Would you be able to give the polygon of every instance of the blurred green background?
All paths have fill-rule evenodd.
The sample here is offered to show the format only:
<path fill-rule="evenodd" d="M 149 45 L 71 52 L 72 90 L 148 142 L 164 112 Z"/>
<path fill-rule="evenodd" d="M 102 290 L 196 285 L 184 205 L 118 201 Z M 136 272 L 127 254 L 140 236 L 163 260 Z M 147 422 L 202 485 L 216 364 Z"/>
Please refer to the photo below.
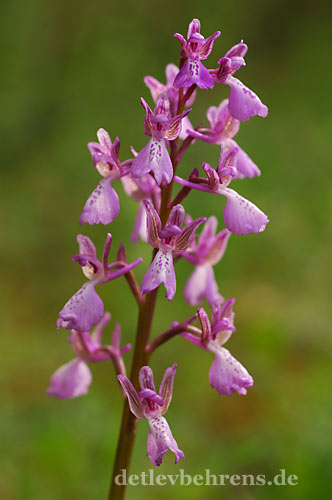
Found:
<path fill-rule="evenodd" d="M 328 497 L 331 465 L 331 314 L 329 309 L 331 210 L 331 186 L 328 182 L 331 165 L 332 98 L 331 93 L 332 60 L 330 53 L 331 3 L 320 1 L 190 1 L 159 3 L 149 0 L 139 2 L 14 0 L 3 4 L 0 22 L 1 100 L 1 311 L 0 500 L 106 499 L 123 403 L 110 364 L 92 365 L 94 379 L 88 396 L 68 401 L 49 400 L 45 394 L 51 372 L 73 357 L 64 332 L 54 328 L 58 312 L 84 279 L 78 266 L 70 261 L 77 249 L 76 233 L 89 234 L 101 254 L 107 228 L 77 225 L 85 200 L 99 180 L 86 146 L 101 126 L 121 138 L 121 159 L 128 158 L 131 143 L 138 150 L 147 142 L 142 130 L 143 112 L 138 100 L 142 96 L 152 103 L 142 78 L 149 73 L 163 82 L 165 64 L 179 61 L 179 42 L 171 36 L 175 31 L 186 34 L 188 22 L 194 17 L 200 17 L 204 36 L 220 28 L 222 33 L 207 64 L 212 68 L 229 47 L 243 38 L 248 45 L 247 66 L 237 74 L 270 107 L 267 119 L 254 118 L 243 125 L 236 139 L 263 170 L 260 178 L 235 182 L 233 186 L 267 213 L 271 221 L 264 233 L 253 236 L 232 236 L 225 256 L 215 270 L 224 297 L 236 296 L 236 331 L 227 346 L 256 379 L 247 396 L 219 396 L 208 384 L 208 371 L 213 357 L 177 338 L 159 350 L 151 361 L 158 382 L 169 364 L 179 363 L 173 401 L 167 416 L 175 436 L 187 459 L 175 467 L 172 453 L 167 454 L 158 473 L 175 473 L 180 466 L 189 474 L 197 474 L 208 468 L 215 474 L 276 474 L 281 469 L 300 478 L 297 487 L 129 487 L 127 499 L 159 498 L 204 499 L 300 499 Z M 121 322 L 125 340 L 133 342 L 137 310 L 124 279 L 99 290 L 113 319 Z M 136 270 L 140 279 L 149 261 L 150 250 L 143 244 L 132 247 L 128 242 L 137 206 L 125 196 L 119 184 L 121 215 L 109 228 L 113 235 L 113 259 L 119 242 L 125 241 L 130 259 L 142 254 L 145 263 Z M 172 320 L 184 320 L 193 310 L 183 302 L 182 287 L 193 268 L 186 261 L 177 267 L 178 293 L 170 305 L 160 293 L 153 335 L 168 327 Z M 221 228 L 224 199 L 196 192 L 184 204 L 193 217 L 218 213 Z M 219 147 L 196 142 L 183 161 L 184 172 L 206 161 L 216 165 Z M 218 104 L 229 93 L 225 86 L 217 86 L 213 92 L 199 92 L 191 118 L 194 123 L 202 120 L 209 105 Z M 147 422 L 140 423 L 130 472 L 138 473 L 151 467 L 146 455 Z"/>

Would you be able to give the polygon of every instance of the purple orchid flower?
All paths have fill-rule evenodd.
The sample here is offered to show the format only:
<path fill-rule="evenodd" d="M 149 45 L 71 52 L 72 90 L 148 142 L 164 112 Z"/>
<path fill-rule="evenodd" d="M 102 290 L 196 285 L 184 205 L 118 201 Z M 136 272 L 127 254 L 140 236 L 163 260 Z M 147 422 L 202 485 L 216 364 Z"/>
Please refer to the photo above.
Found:
<path fill-rule="evenodd" d="M 253 379 L 242 365 L 223 346 L 227 341 L 235 330 L 234 323 L 234 314 L 232 308 L 236 299 L 233 298 L 228 300 L 221 306 L 218 302 L 214 304 L 212 311 L 212 325 L 210 322 L 208 316 L 203 308 L 199 308 L 198 313 L 202 328 L 198 336 L 188 332 L 181 333 L 181 335 L 195 345 L 216 355 L 211 367 L 209 373 L 209 379 L 211 387 L 217 390 L 219 394 L 231 395 L 236 391 L 241 395 L 245 395 L 247 392 L 246 388 L 253 386 Z"/>
<path fill-rule="evenodd" d="M 228 99 L 222 101 L 218 107 L 212 106 L 207 109 L 207 118 L 211 128 L 199 128 L 196 130 L 187 130 L 188 135 L 200 140 L 211 143 L 221 145 L 224 151 L 236 146 L 238 150 L 236 157 L 236 178 L 253 177 L 261 173 L 258 167 L 238 145 L 233 139 L 240 127 L 240 121 L 232 116 L 229 111 L 228 104 Z"/>
<path fill-rule="evenodd" d="M 239 69 L 245 65 L 244 57 L 248 49 L 247 45 L 242 42 L 234 46 L 218 61 L 219 69 L 210 70 L 213 80 L 219 83 L 228 85 L 231 89 L 229 97 L 229 102 L 228 106 L 230 112 L 233 117 L 241 121 L 247 121 L 252 117 L 257 115 L 262 117 L 266 117 L 268 113 L 268 109 L 254 92 L 247 87 L 239 80 L 231 76 Z"/>
<path fill-rule="evenodd" d="M 120 325 L 117 323 L 112 334 L 112 338 L 111 345 L 103 346 L 101 342 L 103 331 L 110 320 L 110 314 L 106 312 L 90 336 L 89 332 L 80 332 L 76 330 L 72 330 L 68 340 L 71 344 L 76 356 L 76 358 L 57 369 L 51 378 L 47 394 L 61 399 L 65 399 L 77 397 L 86 394 L 92 381 L 92 375 L 87 363 L 94 363 L 111 360 L 112 359 L 114 363 L 122 373 L 125 373 L 125 367 L 121 356 L 131 348 L 130 343 L 120 349 L 121 333 Z"/>
<path fill-rule="evenodd" d="M 88 223 L 91 225 L 101 223 L 105 225 L 110 223 L 118 217 L 120 208 L 118 195 L 111 184 L 113 181 L 120 178 L 128 173 L 128 169 L 125 168 L 129 161 L 120 163 L 119 156 L 120 140 L 117 136 L 112 144 L 109 134 L 102 128 L 98 130 L 97 135 L 99 142 L 89 142 L 88 147 L 92 156 L 93 162 L 98 171 L 103 178 L 89 197 L 83 209 L 83 211 L 79 219 L 79 224 Z"/>
<path fill-rule="evenodd" d="M 123 184 L 124 189 L 127 195 L 135 201 L 139 203 L 139 207 L 136 218 L 133 232 L 131 236 L 131 240 L 133 243 L 137 243 L 139 236 L 143 241 L 147 242 L 146 218 L 146 214 L 143 203 L 144 199 L 150 200 L 156 208 L 160 209 L 161 199 L 161 189 L 156 183 L 154 179 L 149 173 L 140 178 L 134 178 L 129 174 L 121 179 Z"/>
<path fill-rule="evenodd" d="M 72 260 L 79 263 L 85 276 L 89 279 L 69 300 L 60 312 L 57 322 L 57 328 L 74 329 L 83 332 L 91 331 L 89 330 L 100 321 L 104 312 L 104 307 L 103 302 L 95 290 L 95 286 L 104 283 L 111 281 L 125 274 L 142 262 L 141 258 L 137 259 L 132 263 L 127 265 L 121 262 L 107 263 L 111 245 L 112 235 L 108 232 L 104 248 L 102 262 L 97 259 L 95 246 L 88 236 L 78 235 L 77 239 L 79 246 L 79 254 L 74 255 Z"/>
<path fill-rule="evenodd" d="M 183 451 L 179 449 L 176 441 L 173 436 L 167 421 L 162 415 L 166 413 L 172 398 L 173 386 L 177 365 L 175 364 L 165 371 L 159 390 L 159 395 L 155 388 L 152 369 L 148 366 L 141 367 L 139 374 L 139 380 L 141 391 L 137 392 L 128 378 L 123 375 L 118 375 L 118 379 L 127 396 L 131 412 L 139 419 L 147 418 L 149 426 L 149 433 L 147 443 L 147 454 L 154 466 L 160 466 L 164 455 L 170 449 L 175 455 L 175 463 L 178 463 L 179 458 L 185 459 Z"/>
<path fill-rule="evenodd" d="M 223 297 L 220 295 L 218 286 L 215 279 L 213 268 L 220 260 L 224 254 L 231 233 L 227 228 L 216 234 L 218 222 L 216 216 L 209 217 L 199 238 L 198 245 L 194 240 L 187 251 L 183 252 L 182 256 L 192 263 L 196 268 L 190 277 L 184 289 L 184 295 L 188 303 L 193 306 L 200 305 L 205 297 L 211 305 L 217 301 L 223 302 Z"/>
<path fill-rule="evenodd" d="M 173 84 L 176 89 L 189 87 L 195 84 L 202 89 L 214 88 L 214 81 L 212 77 L 201 61 L 207 59 L 213 49 L 214 40 L 220 36 L 220 31 L 215 32 L 213 35 L 206 39 L 200 34 L 200 21 L 197 19 L 193 19 L 189 25 L 187 37 L 187 42 L 181 34 L 175 32 L 174 36 L 181 42 L 181 61 L 180 70 L 175 79 Z"/>
<path fill-rule="evenodd" d="M 171 117 L 169 107 L 169 100 L 166 94 L 160 94 L 157 99 L 157 104 L 153 113 L 150 108 L 142 97 L 141 102 L 146 112 L 144 123 L 144 134 L 152 137 L 148 143 L 140 152 L 133 162 L 131 169 L 131 174 L 134 178 L 138 178 L 151 171 L 154 173 L 155 179 L 159 186 L 163 180 L 167 183 L 171 182 L 173 175 L 173 167 L 166 145 L 166 140 L 175 140 L 179 135 L 181 128 L 181 120 L 190 112 L 190 108 L 179 115 Z"/>
<path fill-rule="evenodd" d="M 163 93 L 167 94 L 170 104 L 170 108 L 171 116 L 175 116 L 177 112 L 179 99 L 179 91 L 173 85 L 176 76 L 179 72 L 179 68 L 175 65 L 171 63 L 166 66 L 165 75 L 166 73 L 166 84 L 163 84 L 151 76 L 147 76 L 144 78 L 144 82 L 149 89 L 154 102 L 157 103 L 158 96 Z M 181 131 L 179 135 L 179 139 L 183 140 L 188 136 L 186 130 L 193 128 L 189 119 L 188 116 L 183 118 Z M 186 102 L 185 106 L 190 107 L 194 101 L 196 96 L 196 92 L 195 90 Z"/>
<path fill-rule="evenodd" d="M 142 294 L 148 293 L 156 288 L 163 282 L 166 289 L 166 296 L 170 302 L 175 295 L 176 289 L 176 280 L 173 259 L 173 252 L 180 253 L 187 249 L 191 242 L 194 233 L 200 224 L 206 221 L 206 217 L 201 217 L 191 222 L 181 229 L 184 220 L 185 214 L 184 208 L 180 204 L 173 207 L 165 227 L 161 229 L 161 222 L 158 213 L 148 201 L 143 201 L 146 210 L 148 241 L 150 245 L 158 250 L 150 266 L 142 280 L 141 289 Z"/>
<path fill-rule="evenodd" d="M 235 158 L 238 152 L 236 146 L 225 152 L 221 151 L 217 170 L 213 169 L 209 164 L 203 162 L 203 168 L 207 175 L 209 180 L 199 178 L 188 181 L 177 176 L 174 176 L 174 180 L 180 184 L 198 190 L 211 193 L 224 195 L 227 200 L 223 215 L 226 226 L 233 234 L 245 234 L 258 233 L 264 231 L 269 219 L 264 213 L 251 202 L 241 196 L 235 191 L 227 187 L 232 178 L 236 177 L 237 173 L 236 169 L 233 165 L 235 164 Z M 202 182 L 205 184 L 198 184 Z"/>

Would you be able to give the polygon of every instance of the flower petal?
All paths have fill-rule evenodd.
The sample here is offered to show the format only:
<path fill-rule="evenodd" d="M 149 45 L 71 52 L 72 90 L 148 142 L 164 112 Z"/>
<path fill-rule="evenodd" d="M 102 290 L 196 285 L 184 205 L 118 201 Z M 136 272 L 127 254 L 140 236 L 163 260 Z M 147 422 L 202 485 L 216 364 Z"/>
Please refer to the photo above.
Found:
<path fill-rule="evenodd" d="M 260 176 L 261 174 L 260 170 L 258 167 L 251 159 L 246 153 L 244 150 L 242 150 L 237 144 L 238 150 L 236 162 L 236 168 L 238 172 L 241 175 L 237 175 L 238 179 L 240 176 L 241 178 L 246 177 L 251 178 L 255 176 Z"/>
<path fill-rule="evenodd" d="M 202 231 L 199 236 L 197 251 L 203 254 L 204 255 L 206 254 L 206 250 L 210 247 L 211 243 L 214 239 L 216 232 L 218 224 L 218 219 L 214 216 L 210 216 L 205 223 Z"/>
<path fill-rule="evenodd" d="M 144 366 L 140 369 L 139 374 L 139 381 L 141 389 L 150 389 L 155 392 L 155 387 L 152 369 L 148 366 Z"/>
<path fill-rule="evenodd" d="M 133 231 L 131 235 L 130 239 L 132 243 L 137 243 L 139 238 L 140 237 L 143 241 L 147 242 L 147 229 L 146 212 L 143 204 L 140 204 L 137 213 L 134 225 Z"/>
<path fill-rule="evenodd" d="M 218 31 L 216 32 L 208 38 L 205 41 L 200 50 L 199 55 L 200 59 L 206 59 L 210 54 L 213 48 L 213 46 L 215 39 L 219 37 L 221 33 L 222 32 Z"/>
<path fill-rule="evenodd" d="M 170 404 L 172 397 L 173 387 L 175 374 L 177 369 L 177 364 L 173 364 L 173 366 L 166 369 L 159 389 L 159 393 L 163 400 L 162 413 L 163 414 L 166 412 Z"/>
<path fill-rule="evenodd" d="M 205 310 L 201 307 L 198 310 L 198 314 L 199 320 L 201 324 L 202 335 L 201 336 L 201 340 L 204 345 L 211 339 L 211 326 L 209 318 Z"/>
<path fill-rule="evenodd" d="M 95 259 L 97 258 L 96 255 L 96 250 L 95 246 L 89 237 L 79 234 L 77 236 L 77 241 L 79 245 L 79 253 L 82 254 L 88 255 Z"/>
<path fill-rule="evenodd" d="M 212 267 L 209 265 L 201 265 L 196 267 L 196 268 L 190 277 L 186 285 L 184 290 L 184 294 L 185 298 L 189 304 L 193 306 L 197 306 L 201 304 L 206 297 L 207 301 L 211 304 L 217 300 L 223 301 L 223 297 L 220 295 L 218 287 L 214 277 L 214 273 Z"/>
<path fill-rule="evenodd" d="M 184 140 L 188 137 L 188 130 L 192 130 L 193 128 L 193 126 L 191 122 L 188 117 L 189 116 L 185 116 L 182 120 L 182 124 L 180 133 L 179 134 L 179 139 Z M 189 105 L 189 101 L 188 100 L 187 105 Z"/>
<path fill-rule="evenodd" d="M 169 123 L 168 128 L 164 135 L 165 139 L 170 140 L 174 140 L 177 138 L 181 131 L 182 127 L 182 120 L 188 115 L 191 110 L 192 109 L 187 109 L 187 110 L 169 120 Z"/>
<path fill-rule="evenodd" d="M 200 20 L 196 18 L 195 18 L 189 23 L 187 35 L 187 40 L 189 40 L 194 34 L 199 33 L 200 33 Z"/>
<path fill-rule="evenodd" d="M 161 139 L 152 138 L 149 142 L 140 152 L 133 162 L 131 171 L 132 177 L 141 177 L 148 172 L 153 171 L 157 183 L 159 186 L 164 179 L 167 184 L 171 182 L 173 174 L 173 166 L 166 147 L 165 141 Z"/>
<path fill-rule="evenodd" d="M 167 87 L 173 87 L 173 83 L 176 76 L 179 71 L 179 69 L 175 64 L 171 63 L 170 63 L 166 66 L 165 70 Z"/>
<path fill-rule="evenodd" d="M 107 225 L 117 218 L 120 210 L 118 195 L 111 185 L 110 179 L 106 178 L 99 182 L 99 183 L 88 199 L 85 205 L 82 213 L 79 219 L 79 224 L 88 223 L 91 225 L 100 223 Z"/>
<path fill-rule="evenodd" d="M 97 137 L 100 144 L 104 150 L 104 151 L 108 151 L 110 152 L 112 146 L 112 142 L 108 133 L 105 129 L 101 128 L 97 131 Z"/>
<path fill-rule="evenodd" d="M 219 176 L 216 170 L 206 163 L 203 163 L 203 169 L 205 172 L 208 178 L 208 186 L 211 191 L 217 191 L 218 188 L 220 183 Z"/>
<path fill-rule="evenodd" d="M 163 404 L 163 400 L 160 395 L 159 395 L 154 391 L 151 389 L 149 389 L 145 388 L 147 389 L 142 389 L 138 394 L 141 399 L 149 400 L 148 404 L 152 402 L 157 404 L 160 408 Z M 149 407 L 148 410 L 145 410 L 145 413 L 147 419 L 150 414 L 151 411 Z"/>
<path fill-rule="evenodd" d="M 206 221 L 206 217 L 201 217 L 194 220 L 185 226 L 182 231 L 180 235 L 176 236 L 174 245 L 174 249 L 177 250 L 185 250 L 190 244 L 193 238 L 193 236 L 199 225 L 205 222 Z"/>
<path fill-rule="evenodd" d="M 251 387 L 253 384 L 253 379 L 242 365 L 230 353 L 227 349 L 220 347 L 218 350 L 214 351 L 216 355 L 215 359 L 212 364 L 209 373 L 209 378 L 211 387 L 217 390 L 218 394 L 225 394 L 229 396 L 233 394 L 236 391 L 242 395 L 246 394 L 246 387 Z"/>
<path fill-rule="evenodd" d="M 213 266 L 217 264 L 221 259 L 224 255 L 231 232 L 227 229 L 223 229 L 225 230 L 220 231 L 211 243 L 209 249 L 207 257 L 206 262 Z"/>
<path fill-rule="evenodd" d="M 103 332 L 105 328 L 109 322 L 111 318 L 111 314 L 107 311 L 103 316 L 99 322 L 95 327 L 91 335 L 91 338 L 96 345 L 96 346 L 100 347 L 101 345 L 102 338 Z"/>
<path fill-rule="evenodd" d="M 192 306 L 197 306 L 201 304 L 205 296 L 206 287 L 208 270 L 208 266 L 204 265 L 199 265 L 201 266 L 197 266 L 189 278 L 185 286 L 184 291 L 184 296 L 187 302 Z"/>
<path fill-rule="evenodd" d="M 198 58 L 188 58 L 180 70 L 174 81 L 174 87 L 178 89 L 190 87 L 191 85 L 196 84 L 199 88 L 204 89 L 213 88 L 214 84 L 213 78 L 205 67 Z"/>
<path fill-rule="evenodd" d="M 147 240 L 152 247 L 158 248 L 160 241 L 161 223 L 160 218 L 157 212 L 150 202 L 146 200 L 143 201 L 146 215 L 147 231 Z"/>
<path fill-rule="evenodd" d="M 152 97 L 155 103 L 157 100 L 158 96 L 162 93 L 166 92 L 166 87 L 152 76 L 145 76 L 144 81 L 145 85 L 149 88 Z"/>
<path fill-rule="evenodd" d="M 127 396 L 130 409 L 133 414 L 138 418 L 144 418 L 143 406 L 141 400 L 138 395 L 134 387 L 128 378 L 124 375 L 118 375 L 117 377 L 123 389 Z"/>
<path fill-rule="evenodd" d="M 158 287 L 163 282 L 166 289 L 166 296 L 170 302 L 175 295 L 176 289 L 176 280 L 173 262 L 172 252 L 165 252 L 159 249 L 152 263 L 143 278 L 141 288 L 142 294 L 148 293 Z"/>
<path fill-rule="evenodd" d="M 268 217 L 258 208 L 251 202 L 241 196 L 233 190 L 228 188 L 223 188 L 222 185 L 218 192 L 226 196 L 227 200 L 223 215 L 225 223 L 228 229 L 235 234 L 245 234 L 258 233 L 264 231 L 266 226 L 269 221 Z"/>
<path fill-rule="evenodd" d="M 95 284 L 92 282 L 86 282 L 81 288 L 81 289 L 72 296 L 60 312 L 57 322 L 57 328 L 74 329 L 83 332 L 87 332 L 103 318 L 104 308 L 103 302 L 95 290 Z"/>
<path fill-rule="evenodd" d="M 230 112 L 233 117 L 242 121 L 247 121 L 252 117 L 257 115 L 262 117 L 266 117 L 268 113 L 268 107 L 262 103 L 259 97 L 239 80 L 231 76 L 228 76 L 225 83 L 230 86 L 231 90 L 229 97 L 229 102 L 228 106 Z"/>
<path fill-rule="evenodd" d="M 240 57 L 244 58 L 245 54 L 246 55 L 248 48 L 248 47 L 242 40 L 241 42 L 235 45 L 229 49 L 225 55 L 225 57 L 231 58 L 234 57 Z"/>
<path fill-rule="evenodd" d="M 144 134 L 148 136 L 151 136 L 152 134 L 152 125 L 151 121 L 152 117 L 153 114 L 151 109 L 149 106 L 143 98 L 141 98 L 141 103 L 146 113 L 144 121 Z"/>
<path fill-rule="evenodd" d="M 175 454 L 175 463 L 177 463 L 180 458 L 185 459 L 183 451 L 179 449 L 177 443 L 172 434 L 169 425 L 164 417 L 148 418 L 149 427 L 150 429 L 147 442 L 147 448 L 148 452 L 147 454 L 154 466 L 160 466 L 164 455 L 169 449 Z"/>
<path fill-rule="evenodd" d="M 177 204 L 177 205 L 173 207 L 168 218 L 166 226 L 173 226 L 173 225 L 177 226 L 181 229 L 185 216 L 185 212 L 184 208 L 181 204 Z"/>
<path fill-rule="evenodd" d="M 92 376 L 89 368 L 85 362 L 78 359 L 75 359 L 60 367 L 52 376 L 50 381 L 50 385 L 47 391 L 47 395 L 56 397 L 60 399 L 67 399 L 77 397 L 86 394 L 92 381 Z"/>

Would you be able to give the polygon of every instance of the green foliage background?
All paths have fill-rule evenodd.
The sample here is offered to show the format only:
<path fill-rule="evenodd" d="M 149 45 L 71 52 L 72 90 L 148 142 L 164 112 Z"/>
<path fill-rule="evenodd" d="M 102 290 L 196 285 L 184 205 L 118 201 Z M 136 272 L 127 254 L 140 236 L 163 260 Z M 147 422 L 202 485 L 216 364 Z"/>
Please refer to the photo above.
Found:
<path fill-rule="evenodd" d="M 173 403 L 167 417 L 186 459 L 178 465 L 191 475 L 209 468 L 215 474 L 276 474 L 281 468 L 299 477 L 298 487 L 131 487 L 127 498 L 236 499 L 303 499 L 328 496 L 331 464 L 331 313 L 329 309 L 331 214 L 331 186 L 328 181 L 331 165 L 331 65 L 330 47 L 331 6 L 330 2 L 241 0 L 231 2 L 187 0 L 162 3 L 149 0 L 113 2 L 109 0 L 81 1 L 13 0 L 2 5 L 0 22 L 1 108 L 1 303 L 0 499 L 9 500 L 106 499 L 123 403 L 110 364 L 92 365 L 94 379 L 89 396 L 63 402 L 45 397 L 50 373 L 73 356 L 64 331 L 54 328 L 58 311 L 83 281 L 79 267 L 70 261 L 76 250 L 76 235 L 79 231 L 92 237 L 101 253 L 107 227 L 79 227 L 78 220 L 84 201 L 99 180 L 86 146 L 101 126 L 121 138 L 121 159 L 128 158 L 131 143 L 137 150 L 147 142 L 142 131 L 143 111 L 139 103 L 140 95 L 151 101 L 142 79 L 148 73 L 163 81 L 165 64 L 179 61 L 179 42 L 171 36 L 175 31 L 185 34 L 189 20 L 200 17 L 203 35 L 222 29 L 208 64 L 213 67 L 229 47 L 243 38 L 248 44 L 247 66 L 238 75 L 271 109 L 267 119 L 254 118 L 242 126 L 237 140 L 262 169 L 261 178 L 236 182 L 235 188 L 262 208 L 271 218 L 265 233 L 249 237 L 231 236 L 226 255 L 215 270 L 224 297 L 236 296 L 236 332 L 227 346 L 248 369 L 256 381 L 246 396 L 221 397 L 209 387 L 207 376 L 212 357 L 178 338 L 161 348 L 151 360 L 158 381 L 167 365 L 178 363 Z M 106 307 L 121 324 L 126 342 L 134 339 L 137 310 L 124 281 L 119 280 L 101 290 Z M 130 259 L 142 254 L 144 262 L 136 272 L 141 279 L 151 251 L 142 244 L 130 248 L 129 239 L 137 206 L 125 197 L 120 186 L 121 217 L 110 226 L 114 239 L 112 256 L 121 240 L 127 244 Z M 183 301 L 182 288 L 192 268 L 187 262 L 177 268 L 178 294 L 170 306 L 160 292 L 153 330 L 155 335 L 176 319 L 182 321 L 192 310 Z M 222 226 L 223 199 L 196 193 L 184 205 L 194 217 L 217 213 Z M 182 163 L 185 172 L 204 161 L 216 163 L 219 148 L 196 142 Z M 151 468 L 146 453 L 147 424 L 140 421 L 132 464 L 133 474 Z M 223 85 L 210 92 L 200 92 L 191 118 L 200 122 L 208 105 L 217 104 L 229 93 Z M 157 473 L 177 473 L 169 452 Z"/>

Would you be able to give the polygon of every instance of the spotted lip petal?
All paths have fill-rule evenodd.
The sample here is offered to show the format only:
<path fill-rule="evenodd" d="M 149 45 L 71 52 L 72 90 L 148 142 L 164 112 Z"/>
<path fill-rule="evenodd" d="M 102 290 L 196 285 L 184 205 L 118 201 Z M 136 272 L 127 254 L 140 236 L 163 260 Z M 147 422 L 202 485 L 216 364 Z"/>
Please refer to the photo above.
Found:
<path fill-rule="evenodd" d="M 244 198 L 231 189 L 227 188 L 220 189 L 220 194 L 224 194 L 227 199 L 226 205 L 224 211 L 224 220 L 228 229 L 235 234 L 239 234 L 240 235 L 245 234 L 258 233 L 264 231 L 266 226 L 269 221 L 268 217 L 250 201 Z"/>
<path fill-rule="evenodd" d="M 84 284 L 79 291 L 74 294 L 65 305 L 59 314 L 59 317 L 57 321 L 57 328 L 74 329 L 83 332 L 87 332 L 103 318 L 104 308 L 103 302 L 95 290 L 95 283 L 90 281 Z"/>
<path fill-rule="evenodd" d="M 202 89 L 212 89 L 214 86 L 214 81 L 212 77 L 208 71 L 198 58 L 188 58 L 180 70 L 174 81 L 174 87 L 178 89 L 181 88 L 187 88 L 195 84 Z"/>
<path fill-rule="evenodd" d="M 267 106 L 263 104 L 259 97 L 239 80 L 231 76 L 226 79 L 225 83 L 230 86 L 231 90 L 229 98 L 229 110 L 232 116 L 233 116 L 241 121 L 248 121 L 251 117 L 256 116 L 266 117 L 268 114 L 268 110 Z"/>
<path fill-rule="evenodd" d="M 144 148 L 140 152 L 133 162 L 131 170 L 131 174 L 135 178 L 141 177 L 148 172 L 153 171 L 157 183 L 159 186 L 164 179 L 167 184 L 171 182 L 173 175 L 173 166 L 164 140 L 152 138 Z"/>
<path fill-rule="evenodd" d="M 68 363 L 58 368 L 51 378 L 49 387 L 46 393 L 50 396 L 56 397 L 60 399 L 66 399 L 78 397 L 87 393 L 92 381 L 92 376 L 90 370 L 85 362 L 78 359 L 74 359 Z"/>
<path fill-rule="evenodd" d="M 88 223 L 91 225 L 101 223 L 105 225 L 109 224 L 118 217 L 120 208 L 118 195 L 112 186 L 109 178 L 102 179 L 89 197 L 83 209 L 83 211 L 79 219 L 79 224 Z"/>
<path fill-rule="evenodd" d="M 169 426 L 165 418 L 161 416 L 160 417 L 148 419 L 149 427 L 150 431 L 149 432 L 147 444 L 147 454 L 154 466 L 160 466 L 162 462 L 164 454 L 170 449 L 175 455 L 175 463 L 177 463 L 180 458 L 185 459 L 183 451 L 179 449 L 176 441 L 173 436 Z"/>
<path fill-rule="evenodd" d="M 164 252 L 163 250 L 159 250 L 156 255 L 153 261 L 142 280 L 141 289 L 142 294 L 148 293 L 158 287 L 162 283 L 164 283 L 166 290 L 166 296 L 170 302 L 175 295 L 176 289 L 176 281 L 173 261 L 172 252 Z"/>
<path fill-rule="evenodd" d="M 227 349 L 221 347 L 215 352 L 216 356 L 210 368 L 209 377 L 211 387 L 217 390 L 218 394 L 225 394 L 229 396 L 233 394 L 236 390 L 241 395 L 245 395 L 247 392 L 246 388 L 253 386 L 253 379 L 242 365 L 230 353 Z"/>
<path fill-rule="evenodd" d="M 193 306 L 197 306 L 201 304 L 205 297 L 210 304 L 211 304 L 217 300 L 223 301 L 223 298 L 219 292 L 218 286 L 215 280 L 213 268 L 209 265 L 198 265 L 189 278 L 184 290 L 184 296 L 188 303 Z"/>

